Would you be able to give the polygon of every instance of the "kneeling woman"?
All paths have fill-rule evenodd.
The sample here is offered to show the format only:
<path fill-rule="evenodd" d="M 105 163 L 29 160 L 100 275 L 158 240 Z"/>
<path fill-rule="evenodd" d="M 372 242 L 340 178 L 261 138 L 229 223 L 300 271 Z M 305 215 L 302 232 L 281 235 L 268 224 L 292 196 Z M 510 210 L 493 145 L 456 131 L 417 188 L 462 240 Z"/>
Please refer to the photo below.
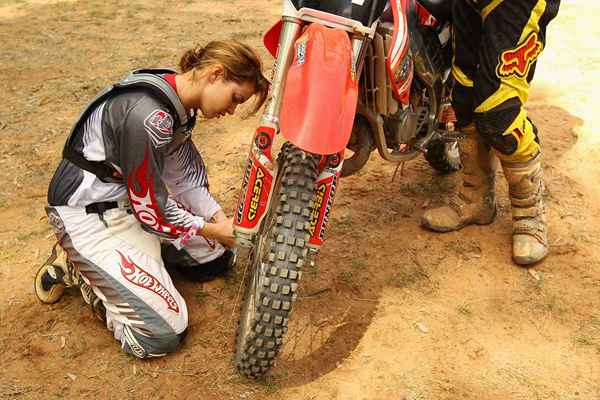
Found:
<path fill-rule="evenodd" d="M 39 276 L 36 289 L 42 301 L 51 302 L 55 286 L 79 284 L 84 298 L 121 343 L 123 350 L 139 358 L 159 356 L 176 350 L 185 335 L 188 319 L 186 304 L 173 284 L 165 266 L 174 266 L 191 276 L 217 272 L 224 269 L 233 257 L 227 247 L 233 246 L 232 224 L 211 195 L 202 158 L 189 137 L 197 114 L 208 119 L 235 113 L 237 106 L 256 94 L 255 112 L 264 103 L 269 85 L 261 72 L 261 63 L 255 52 L 244 44 L 232 40 L 215 42 L 186 52 L 180 62 L 181 74 L 168 70 L 139 70 L 102 92 L 91 102 L 75 125 L 65 147 L 64 156 L 49 186 L 47 214 L 62 248 L 66 252 L 74 272 L 60 277 L 52 268 Z"/>

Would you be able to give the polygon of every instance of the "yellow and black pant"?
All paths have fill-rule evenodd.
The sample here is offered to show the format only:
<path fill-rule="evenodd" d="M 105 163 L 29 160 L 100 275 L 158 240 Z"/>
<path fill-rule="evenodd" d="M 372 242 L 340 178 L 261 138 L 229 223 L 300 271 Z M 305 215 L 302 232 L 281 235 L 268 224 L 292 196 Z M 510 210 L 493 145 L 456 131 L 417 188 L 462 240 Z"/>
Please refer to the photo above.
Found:
<path fill-rule="evenodd" d="M 529 94 L 530 83 L 533 77 L 537 60 L 546 43 L 546 26 L 558 13 L 560 0 L 453 0 L 453 41 L 454 55 L 452 71 L 456 84 L 453 93 L 453 106 L 457 115 L 459 127 L 475 122 L 482 139 L 493 148 L 500 158 L 513 161 L 526 161 L 539 152 L 539 141 L 536 128 L 526 114 L 524 106 Z"/>

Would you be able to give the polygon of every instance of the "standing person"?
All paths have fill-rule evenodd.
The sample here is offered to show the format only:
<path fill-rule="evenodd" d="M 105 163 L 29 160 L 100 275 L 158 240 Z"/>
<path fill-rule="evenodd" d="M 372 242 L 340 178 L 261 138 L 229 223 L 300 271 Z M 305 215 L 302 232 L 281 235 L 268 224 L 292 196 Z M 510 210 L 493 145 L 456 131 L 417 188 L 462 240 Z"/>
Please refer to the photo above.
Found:
<path fill-rule="evenodd" d="M 470 224 L 486 225 L 493 221 L 496 214 L 494 187 L 495 173 L 492 162 L 493 154 L 498 157 L 509 186 L 513 223 L 513 259 L 517 264 L 528 265 L 542 260 L 548 254 L 547 226 L 543 197 L 544 186 L 542 172 L 540 143 L 536 127 L 527 116 L 524 108 L 537 60 L 546 44 L 546 26 L 558 13 L 560 0 L 455 0 L 453 6 L 453 32 L 454 56 L 452 72 L 456 82 L 452 102 L 458 120 L 457 126 L 466 137 L 459 144 L 463 168 L 463 182 L 458 192 L 452 196 L 447 206 L 426 211 L 422 218 L 422 226 L 438 232 L 456 231 Z"/>
<path fill-rule="evenodd" d="M 187 50 L 180 60 L 180 73 L 168 70 L 137 70 L 98 95 L 83 112 L 66 143 L 62 159 L 49 186 L 47 214 L 61 246 L 68 256 L 67 266 L 61 270 L 50 266 L 36 277 L 36 292 L 43 302 L 57 301 L 64 286 L 79 285 L 85 300 L 113 333 L 124 351 L 140 358 L 160 356 L 176 350 L 185 336 L 188 320 L 186 303 L 172 283 L 164 264 L 178 267 L 190 276 L 202 279 L 216 275 L 231 263 L 233 253 L 226 249 L 234 244 L 232 224 L 210 193 L 204 163 L 190 136 L 197 114 L 207 119 L 233 114 L 238 106 L 256 94 L 255 112 L 263 105 L 269 85 L 263 76 L 260 59 L 251 48 L 235 40 L 209 42 L 206 46 Z M 161 257 L 161 238 L 171 244 L 164 246 Z"/>

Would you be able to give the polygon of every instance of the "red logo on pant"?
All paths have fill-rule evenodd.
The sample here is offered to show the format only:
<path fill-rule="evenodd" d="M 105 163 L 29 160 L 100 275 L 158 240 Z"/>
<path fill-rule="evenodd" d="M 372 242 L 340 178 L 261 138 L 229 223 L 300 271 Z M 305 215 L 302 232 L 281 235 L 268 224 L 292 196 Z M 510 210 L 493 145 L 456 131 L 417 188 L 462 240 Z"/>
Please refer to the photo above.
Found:
<path fill-rule="evenodd" d="M 503 52 L 500 57 L 500 62 L 497 68 L 497 74 L 499 78 L 504 78 L 515 75 L 521 78 L 525 77 L 529 72 L 531 66 L 539 56 L 543 48 L 542 43 L 538 40 L 538 36 L 536 32 L 532 32 L 524 42 L 515 49 Z"/>
<path fill-rule="evenodd" d="M 157 279 L 134 263 L 120 252 L 116 250 L 119 254 L 121 258 L 121 273 L 127 280 L 135 285 L 151 291 L 155 293 L 165 300 L 167 308 L 179 314 L 179 307 L 174 297 L 170 293 Z"/>

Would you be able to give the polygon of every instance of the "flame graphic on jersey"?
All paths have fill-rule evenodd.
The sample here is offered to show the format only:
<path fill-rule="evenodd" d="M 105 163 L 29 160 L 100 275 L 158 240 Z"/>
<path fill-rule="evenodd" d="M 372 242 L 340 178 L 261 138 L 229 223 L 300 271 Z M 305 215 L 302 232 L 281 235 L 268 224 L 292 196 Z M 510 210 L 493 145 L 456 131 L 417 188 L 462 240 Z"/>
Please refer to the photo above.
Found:
<path fill-rule="evenodd" d="M 153 178 L 148 171 L 148 147 L 146 147 L 143 161 L 139 167 L 129 176 L 128 183 L 130 202 L 134 212 L 138 219 L 149 226 L 153 229 L 159 232 L 167 233 L 171 235 L 175 235 L 180 232 L 175 226 L 166 223 L 161 217 L 159 208 L 158 208 L 154 193 L 154 187 Z M 136 190 L 135 182 L 140 189 Z"/>
<path fill-rule="evenodd" d="M 538 40 L 538 36 L 536 32 L 532 32 L 524 42 L 515 49 L 503 52 L 500 57 L 500 62 L 497 68 L 497 74 L 499 78 L 505 78 L 511 75 L 516 75 L 522 78 L 528 75 L 530 68 L 542 51 L 543 47 L 542 43 Z"/>
<path fill-rule="evenodd" d="M 116 249 L 121 258 L 121 273 L 124 278 L 135 285 L 151 291 L 161 297 L 167 303 L 167 308 L 179 314 L 179 307 L 175 299 L 167 289 L 153 276 L 137 265 Z"/>

